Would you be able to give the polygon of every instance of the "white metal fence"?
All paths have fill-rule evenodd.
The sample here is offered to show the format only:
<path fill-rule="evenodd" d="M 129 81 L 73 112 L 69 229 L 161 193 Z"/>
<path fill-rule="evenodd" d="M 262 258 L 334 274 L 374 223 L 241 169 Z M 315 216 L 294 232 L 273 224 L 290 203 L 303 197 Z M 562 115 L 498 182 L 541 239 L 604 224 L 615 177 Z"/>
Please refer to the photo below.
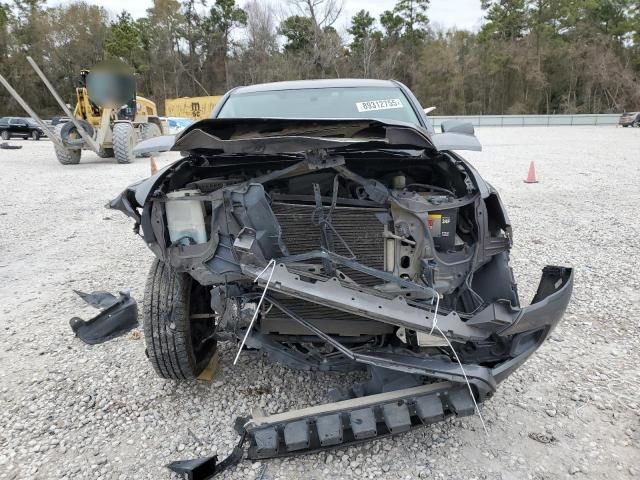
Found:
<path fill-rule="evenodd" d="M 442 121 L 454 119 L 469 121 L 476 127 L 488 126 L 493 127 L 517 127 L 540 126 L 606 126 L 617 125 L 620 114 L 580 114 L 576 115 L 480 115 L 458 116 L 428 116 L 433 122 L 435 127 L 439 128 Z"/>

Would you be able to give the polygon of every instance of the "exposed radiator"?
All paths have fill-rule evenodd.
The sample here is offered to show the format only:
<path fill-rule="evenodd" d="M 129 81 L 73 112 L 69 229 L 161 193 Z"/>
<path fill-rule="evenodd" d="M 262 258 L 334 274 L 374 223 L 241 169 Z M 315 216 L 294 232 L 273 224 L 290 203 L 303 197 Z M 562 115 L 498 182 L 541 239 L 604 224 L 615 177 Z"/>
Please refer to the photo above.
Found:
<path fill-rule="evenodd" d="M 355 255 L 357 261 L 367 266 L 382 270 L 384 266 L 384 226 L 376 216 L 382 213 L 387 213 L 385 209 L 349 207 L 336 207 L 331 216 L 331 224 Z M 302 205 L 282 203 L 273 203 L 272 208 L 283 230 L 283 239 L 291 254 L 298 254 L 320 249 L 321 245 L 320 226 L 315 223 L 312 217 L 315 207 L 310 205 Z M 358 283 L 374 284 L 379 282 L 366 275 L 351 271 L 345 273 Z M 349 257 L 349 251 L 334 234 L 334 253 Z M 326 206 L 325 213 L 330 210 Z"/>
<path fill-rule="evenodd" d="M 387 212 L 382 208 L 336 207 L 332 214 L 332 225 L 344 240 L 356 257 L 357 261 L 367 266 L 381 270 L 384 268 L 384 226 L 376 215 Z M 286 306 L 327 333 L 353 336 L 393 332 L 393 327 L 386 324 L 296 299 L 279 297 Z M 290 254 L 298 254 L 320 249 L 321 245 L 320 226 L 311 218 L 316 207 L 309 205 L 273 202 L 272 209 L 282 228 L 282 236 Z M 263 323 L 263 333 L 301 334 L 306 332 L 292 320 L 273 308 Z M 362 285 L 374 285 L 382 282 L 373 277 L 342 267 L 337 267 L 349 278 Z M 334 253 L 349 257 L 349 252 L 334 234 Z"/>

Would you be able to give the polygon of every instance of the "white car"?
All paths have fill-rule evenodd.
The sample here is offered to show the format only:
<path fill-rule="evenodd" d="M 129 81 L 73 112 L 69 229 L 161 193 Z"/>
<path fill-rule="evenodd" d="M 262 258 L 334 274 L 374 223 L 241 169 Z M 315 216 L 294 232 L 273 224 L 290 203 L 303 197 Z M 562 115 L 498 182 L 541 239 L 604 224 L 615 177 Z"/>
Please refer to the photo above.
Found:
<path fill-rule="evenodd" d="M 167 126 L 169 134 L 176 135 L 189 126 L 193 123 L 192 119 L 181 117 L 164 117 L 160 120 L 166 121 Z"/>

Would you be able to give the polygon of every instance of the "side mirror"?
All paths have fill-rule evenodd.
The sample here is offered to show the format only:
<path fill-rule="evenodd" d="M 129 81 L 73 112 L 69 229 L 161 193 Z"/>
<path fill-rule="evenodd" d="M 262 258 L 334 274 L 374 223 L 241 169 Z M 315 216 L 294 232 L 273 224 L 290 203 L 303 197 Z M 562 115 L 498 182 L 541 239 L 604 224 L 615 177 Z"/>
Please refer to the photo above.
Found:
<path fill-rule="evenodd" d="M 472 123 L 468 121 L 453 119 L 455 120 L 446 120 L 441 123 L 441 128 L 443 133 L 456 133 L 468 135 L 474 135 L 474 127 Z"/>

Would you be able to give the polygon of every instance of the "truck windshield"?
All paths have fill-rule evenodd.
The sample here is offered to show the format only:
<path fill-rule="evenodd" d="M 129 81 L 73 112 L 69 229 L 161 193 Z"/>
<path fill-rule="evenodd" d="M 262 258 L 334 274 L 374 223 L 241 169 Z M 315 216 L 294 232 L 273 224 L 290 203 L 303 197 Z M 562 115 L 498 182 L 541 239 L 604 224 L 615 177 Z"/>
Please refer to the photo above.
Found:
<path fill-rule="evenodd" d="M 361 118 L 400 121 L 420 125 L 417 116 L 405 95 L 399 88 L 391 87 L 337 87 L 335 88 L 317 88 L 282 90 L 231 94 L 218 113 L 217 118 L 289 118 L 322 119 Z"/>

